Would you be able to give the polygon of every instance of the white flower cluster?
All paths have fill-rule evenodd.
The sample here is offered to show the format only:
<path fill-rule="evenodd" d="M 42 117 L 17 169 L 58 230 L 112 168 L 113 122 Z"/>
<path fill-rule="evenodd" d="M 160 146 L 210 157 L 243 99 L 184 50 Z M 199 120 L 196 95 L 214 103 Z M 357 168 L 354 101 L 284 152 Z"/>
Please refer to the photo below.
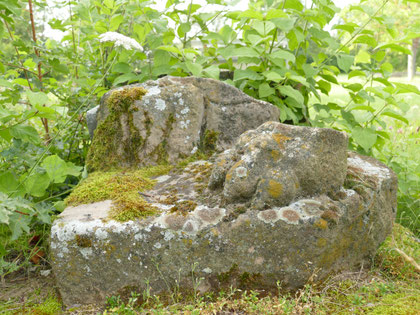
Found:
<path fill-rule="evenodd" d="M 115 46 L 121 46 L 128 50 L 131 49 L 136 49 L 142 51 L 143 51 L 143 49 L 139 43 L 134 39 L 121 34 L 116 32 L 107 32 L 100 35 L 99 36 L 100 42 L 114 42 Z"/>

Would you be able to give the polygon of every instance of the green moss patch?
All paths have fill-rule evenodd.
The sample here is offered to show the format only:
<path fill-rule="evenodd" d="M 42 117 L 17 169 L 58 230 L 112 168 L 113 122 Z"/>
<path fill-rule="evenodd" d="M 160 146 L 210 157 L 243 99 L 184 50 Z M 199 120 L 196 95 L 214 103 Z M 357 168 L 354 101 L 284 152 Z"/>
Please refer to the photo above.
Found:
<path fill-rule="evenodd" d="M 68 206 L 73 206 L 107 200 L 113 200 L 113 205 L 110 212 L 110 218 L 120 221 L 126 221 L 145 217 L 156 214 L 158 210 L 141 197 L 140 192 L 150 189 L 154 186 L 155 181 L 150 178 L 168 173 L 172 167 L 170 166 L 154 166 L 133 171 L 128 170 L 124 171 L 100 172 L 91 173 L 88 178 L 78 185 L 65 201 Z"/>
<path fill-rule="evenodd" d="M 140 134 L 138 129 L 134 126 L 133 119 L 133 112 L 139 109 L 132 106 L 136 100 L 140 100 L 147 92 L 143 87 L 129 87 L 124 89 L 111 92 L 106 102 L 110 114 L 100 123 L 96 129 L 87 157 L 86 164 L 90 171 L 96 171 L 100 170 L 105 171 L 114 169 L 123 164 L 134 165 L 139 162 L 137 152 L 138 148 L 142 146 L 144 141 Z M 124 141 L 122 124 L 123 120 L 129 127 L 130 135 Z"/>

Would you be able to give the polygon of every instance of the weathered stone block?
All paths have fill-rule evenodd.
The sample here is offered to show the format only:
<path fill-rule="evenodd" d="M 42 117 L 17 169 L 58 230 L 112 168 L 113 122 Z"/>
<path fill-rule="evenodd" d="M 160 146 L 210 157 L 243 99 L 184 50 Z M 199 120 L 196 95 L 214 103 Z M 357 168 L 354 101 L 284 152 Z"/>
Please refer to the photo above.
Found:
<path fill-rule="evenodd" d="M 160 210 L 156 215 L 134 221 L 120 222 L 109 220 L 108 214 L 112 206 L 111 200 L 67 208 L 53 224 L 51 235 L 52 266 L 64 303 L 68 305 L 103 302 L 107 296 L 116 294 L 125 288 L 151 289 L 152 293 L 166 292 L 177 285 L 186 291 L 199 282 L 198 288 L 201 292 L 234 286 L 247 289 L 277 290 L 277 281 L 281 282 L 284 289 L 295 289 L 303 286 L 309 279 L 320 281 L 332 273 L 357 267 L 361 264 L 367 264 L 379 245 L 391 230 L 396 211 L 397 178 L 391 170 L 376 160 L 352 152 L 346 153 L 346 136 L 333 130 L 288 126 L 277 123 L 267 123 L 257 129 L 243 134 L 230 151 L 225 151 L 209 161 L 192 162 L 186 167 L 155 178 L 155 187 L 142 193 L 143 199 Z M 279 189 L 278 185 L 287 186 L 288 182 L 283 179 L 292 180 L 293 185 L 300 184 L 295 190 Z M 261 185 L 262 179 L 278 182 L 273 187 Z M 231 185 L 243 186 L 246 193 L 233 193 L 241 190 Z M 250 176 L 250 187 L 243 180 L 243 176 Z M 259 193 L 259 188 L 273 191 L 268 194 Z M 275 174 L 278 170 L 284 173 L 284 177 Z M 234 167 L 239 161 L 243 161 L 240 166 Z"/>

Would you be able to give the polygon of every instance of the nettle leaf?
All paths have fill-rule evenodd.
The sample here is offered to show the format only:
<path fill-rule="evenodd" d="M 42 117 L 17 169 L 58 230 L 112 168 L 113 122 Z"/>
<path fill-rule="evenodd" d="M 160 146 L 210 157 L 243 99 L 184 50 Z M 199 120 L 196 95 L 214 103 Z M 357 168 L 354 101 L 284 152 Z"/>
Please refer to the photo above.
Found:
<path fill-rule="evenodd" d="M 337 63 L 340 69 L 341 69 L 345 72 L 348 72 L 354 61 L 354 57 L 350 55 L 346 55 L 342 54 L 337 56 Z"/>
<path fill-rule="evenodd" d="M 352 137 L 356 143 L 362 147 L 365 151 L 367 151 L 372 148 L 375 144 L 377 140 L 377 135 L 375 130 L 368 128 L 363 128 L 359 126 L 356 126 L 352 131 L 351 133 Z"/>
<path fill-rule="evenodd" d="M 55 183 L 63 183 L 67 176 L 68 175 L 79 176 L 82 169 L 82 167 L 75 166 L 73 163 L 67 163 L 56 155 L 51 155 L 44 159 L 41 165 L 46 171 L 51 181 Z"/>
<path fill-rule="evenodd" d="M 42 92 L 33 92 L 29 90 L 25 92 L 31 105 L 35 106 L 38 105 L 45 105 L 48 101 L 48 97 L 46 93 Z"/>
<path fill-rule="evenodd" d="M 269 96 L 275 94 L 275 89 L 271 87 L 270 86 L 268 83 L 264 83 L 259 86 L 259 97 L 261 98 Z"/>
<path fill-rule="evenodd" d="M 38 144 L 40 143 L 40 139 L 38 133 L 35 128 L 31 126 L 20 125 L 16 125 L 10 128 L 10 135 L 16 139 L 21 139 L 22 141 L 29 142 L 34 144 Z"/>
<path fill-rule="evenodd" d="M 304 102 L 304 98 L 302 94 L 298 91 L 294 89 L 290 86 L 288 85 L 284 85 L 286 86 L 281 86 L 277 88 L 280 92 L 281 94 L 292 98 L 298 102 L 299 104 L 303 104 Z"/>

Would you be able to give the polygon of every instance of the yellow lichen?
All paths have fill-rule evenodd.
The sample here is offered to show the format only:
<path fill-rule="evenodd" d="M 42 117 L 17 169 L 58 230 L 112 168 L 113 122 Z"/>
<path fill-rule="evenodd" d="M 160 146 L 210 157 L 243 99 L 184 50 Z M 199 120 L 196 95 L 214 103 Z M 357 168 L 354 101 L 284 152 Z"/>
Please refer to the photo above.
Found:
<path fill-rule="evenodd" d="M 328 228 L 328 223 L 327 221 L 323 219 L 321 219 L 317 220 L 314 224 L 314 226 L 318 227 L 320 229 L 324 230 Z"/>
<path fill-rule="evenodd" d="M 271 152 L 271 156 L 274 161 L 277 161 L 280 157 L 280 152 L 277 150 L 272 150 Z"/>
<path fill-rule="evenodd" d="M 271 197 L 276 198 L 277 198 L 281 196 L 283 191 L 283 186 L 282 184 L 278 182 L 273 180 L 269 180 L 268 187 L 268 192 Z"/>
<path fill-rule="evenodd" d="M 284 149 L 284 142 L 291 139 L 292 138 L 283 135 L 279 133 L 276 133 L 272 135 L 273 139 L 277 142 L 278 146 L 282 149 Z"/>

